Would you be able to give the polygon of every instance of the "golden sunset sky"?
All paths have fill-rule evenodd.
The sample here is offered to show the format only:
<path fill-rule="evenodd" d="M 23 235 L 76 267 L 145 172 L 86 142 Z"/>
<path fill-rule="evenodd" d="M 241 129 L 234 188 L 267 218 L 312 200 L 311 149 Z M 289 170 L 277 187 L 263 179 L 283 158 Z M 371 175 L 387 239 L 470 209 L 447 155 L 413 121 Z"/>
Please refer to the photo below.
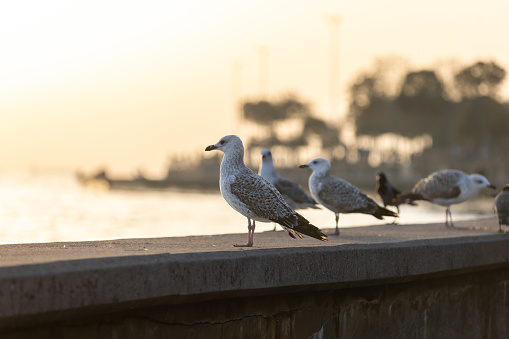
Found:
<path fill-rule="evenodd" d="M 133 172 L 139 167 L 154 172 L 164 170 L 168 155 L 200 152 L 224 135 L 235 133 L 234 97 L 253 98 L 260 94 L 259 77 L 260 47 L 267 50 L 267 93 L 271 98 L 292 91 L 312 103 L 317 114 L 329 118 L 329 17 L 340 14 L 342 20 L 339 29 L 339 95 L 342 100 L 341 111 L 346 109 L 346 89 L 361 69 L 369 68 L 375 57 L 394 55 L 405 57 L 415 69 L 432 68 L 437 61 L 455 59 L 465 65 L 481 60 L 493 60 L 509 71 L 509 46 L 507 42 L 509 2 L 502 0 L 470 1 L 461 0 L 397 1 L 360 0 L 350 1 L 329 0 L 189 1 L 20 1 L 0 2 L 0 170 L 27 169 L 90 169 L 106 165 L 112 170 Z M 505 81 L 501 94 L 505 99 L 509 98 L 509 81 Z"/>

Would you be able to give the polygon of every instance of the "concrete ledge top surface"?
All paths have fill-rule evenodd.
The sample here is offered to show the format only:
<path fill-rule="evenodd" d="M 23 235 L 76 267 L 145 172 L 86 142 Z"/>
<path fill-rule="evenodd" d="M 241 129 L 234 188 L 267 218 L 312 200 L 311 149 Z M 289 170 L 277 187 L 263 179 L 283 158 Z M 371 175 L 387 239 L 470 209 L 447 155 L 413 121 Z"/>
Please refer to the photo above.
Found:
<path fill-rule="evenodd" d="M 43 314 L 65 313 L 70 310 L 119 307 L 123 305 L 159 303 L 195 301 L 201 298 L 213 298 L 275 293 L 279 291 L 294 292 L 363 285 L 382 281 L 404 281 L 437 274 L 488 269 L 495 266 L 509 265 L 509 233 L 498 233 L 498 225 L 495 217 L 471 221 L 458 221 L 455 225 L 465 229 L 458 230 L 445 228 L 444 224 L 402 225 L 385 225 L 342 229 L 339 237 L 332 235 L 334 229 L 325 229 L 330 241 L 324 243 L 308 237 L 301 240 L 293 240 L 283 231 L 255 232 L 253 248 L 236 248 L 231 245 L 247 241 L 247 233 L 192 237 L 130 239 L 90 242 L 71 242 L 7 245 L 0 246 L 0 319 L 9 320 Z"/>
<path fill-rule="evenodd" d="M 388 246 L 400 243 L 418 240 L 433 240 L 438 243 L 457 238 L 468 238 L 480 240 L 484 237 L 492 235 L 505 236 L 498 232 L 498 226 L 496 218 L 483 219 L 457 222 L 459 230 L 446 228 L 443 223 L 429 224 L 405 225 L 392 224 L 349 228 L 340 228 L 341 236 L 333 236 L 334 229 L 324 229 L 324 233 L 328 235 L 328 242 L 321 242 L 306 236 L 302 239 L 292 239 L 283 230 L 255 232 L 254 246 L 250 248 L 232 246 L 236 244 L 244 244 L 247 240 L 247 233 L 180 237 L 127 239 L 79 242 L 65 242 L 0 245 L 0 277 L 2 274 L 2 268 L 13 266 L 41 264 L 54 262 L 78 260 L 120 257 L 138 257 L 159 254 L 192 254 L 195 259 L 200 253 L 210 258 L 213 253 L 224 252 L 233 253 L 263 252 L 264 250 L 297 248 L 305 250 L 318 247 L 333 247 L 339 249 L 345 245 L 371 245 Z M 184 259 L 185 255 L 178 258 Z"/>

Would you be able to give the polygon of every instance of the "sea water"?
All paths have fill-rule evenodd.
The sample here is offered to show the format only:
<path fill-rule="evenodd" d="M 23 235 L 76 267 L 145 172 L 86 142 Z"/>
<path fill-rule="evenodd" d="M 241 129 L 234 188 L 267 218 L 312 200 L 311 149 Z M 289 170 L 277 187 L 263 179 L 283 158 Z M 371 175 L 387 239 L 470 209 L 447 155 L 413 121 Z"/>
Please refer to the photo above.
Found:
<path fill-rule="evenodd" d="M 48 242 L 82 241 L 135 238 L 189 236 L 247 232 L 247 219 L 236 212 L 223 200 L 219 191 L 212 193 L 173 191 L 114 191 L 94 189 L 81 186 L 72 173 L 24 172 L 20 173 L 0 173 L 0 244 Z M 418 206 L 402 206 L 398 222 L 403 228 L 405 224 L 439 222 L 445 222 L 445 208 L 432 205 L 426 202 L 420 202 Z M 455 221 L 489 217 L 493 217 L 492 199 L 487 198 L 475 203 L 452 206 L 453 217 Z M 379 220 L 369 215 L 349 214 L 340 216 L 340 227 L 380 225 L 392 222 L 394 218 Z M 319 228 L 331 228 L 335 226 L 334 214 L 323 207 L 321 210 L 304 210 L 298 211 Z M 270 231 L 273 227 L 272 223 L 257 223 L 255 232 Z"/>

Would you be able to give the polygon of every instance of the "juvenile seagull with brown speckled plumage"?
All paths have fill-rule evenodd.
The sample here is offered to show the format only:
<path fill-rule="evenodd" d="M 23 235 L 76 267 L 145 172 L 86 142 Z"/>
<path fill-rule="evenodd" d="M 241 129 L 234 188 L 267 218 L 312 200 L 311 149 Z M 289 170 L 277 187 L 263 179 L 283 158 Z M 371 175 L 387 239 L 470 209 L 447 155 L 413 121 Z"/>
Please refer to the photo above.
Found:
<path fill-rule="evenodd" d="M 345 180 L 331 176 L 330 173 L 330 164 L 328 160 L 321 158 L 316 158 L 307 164 L 299 166 L 302 168 L 310 168 L 314 171 L 309 178 L 309 188 L 312 195 L 318 202 L 328 209 L 335 213 L 336 226 L 335 235 L 339 235 L 338 221 L 340 213 L 356 213 L 369 214 L 379 219 L 383 219 L 384 216 L 398 217 L 398 214 L 378 205 L 374 200 L 365 194 L 358 188 Z"/>
<path fill-rule="evenodd" d="M 234 135 L 229 135 L 222 138 L 216 144 L 208 146 L 204 151 L 221 150 L 224 154 L 220 170 L 220 189 L 224 198 L 233 209 L 247 217 L 248 221 L 248 241 L 246 245 L 234 245 L 238 247 L 252 247 L 255 227 L 255 221 L 266 222 L 275 222 L 281 225 L 292 238 L 302 238 L 301 233 L 325 242 L 327 240 L 326 235 L 288 205 L 276 188 L 265 179 L 255 173 L 244 164 L 244 148 L 241 139 Z"/>
<path fill-rule="evenodd" d="M 430 174 L 429 176 L 418 181 L 412 190 L 412 192 L 401 196 L 401 200 L 424 200 L 442 206 L 446 206 L 446 227 L 454 228 L 450 206 L 453 204 L 458 204 L 477 196 L 481 190 L 486 187 L 491 188 L 495 188 L 484 175 L 476 174 L 469 175 L 459 170 L 449 169 L 445 169 Z"/>

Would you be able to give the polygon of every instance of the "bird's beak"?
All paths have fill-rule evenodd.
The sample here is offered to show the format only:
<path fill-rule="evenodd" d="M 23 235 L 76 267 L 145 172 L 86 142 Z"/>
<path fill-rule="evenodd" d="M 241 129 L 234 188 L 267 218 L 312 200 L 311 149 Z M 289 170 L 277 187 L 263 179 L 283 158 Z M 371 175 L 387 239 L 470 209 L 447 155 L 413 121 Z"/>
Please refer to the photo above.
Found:
<path fill-rule="evenodd" d="M 218 147 L 214 145 L 210 145 L 206 147 L 205 151 L 209 151 L 216 150 Z"/>
<path fill-rule="evenodd" d="M 306 164 L 307 165 L 300 165 L 299 168 L 306 168 L 310 167 Z"/>
<path fill-rule="evenodd" d="M 493 189 L 496 189 L 496 186 L 495 186 L 491 184 L 486 187 Z"/>

